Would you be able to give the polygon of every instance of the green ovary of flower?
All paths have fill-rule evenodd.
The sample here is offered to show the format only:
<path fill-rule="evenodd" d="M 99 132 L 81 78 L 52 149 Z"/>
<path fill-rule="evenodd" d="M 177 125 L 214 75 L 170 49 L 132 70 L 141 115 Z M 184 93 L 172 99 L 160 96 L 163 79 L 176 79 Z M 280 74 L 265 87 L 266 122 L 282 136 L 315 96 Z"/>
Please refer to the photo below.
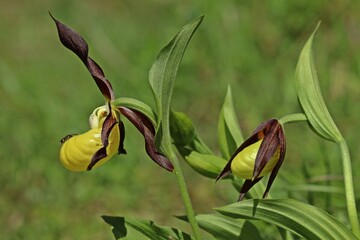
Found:
<path fill-rule="evenodd" d="M 69 170 L 78 172 L 81 171 L 86 171 L 94 155 L 103 145 L 101 136 L 103 124 L 108 112 L 106 106 L 96 108 L 89 118 L 89 122 L 91 129 L 85 133 L 74 136 L 65 141 L 62 145 L 60 152 L 60 160 L 63 166 Z M 117 153 L 120 141 L 120 137 L 119 126 L 117 122 L 116 124 L 111 130 L 110 134 L 108 138 L 108 144 L 106 148 L 106 157 L 102 158 L 93 168 L 97 168 L 109 160 L 113 156 Z M 113 109 L 111 113 L 117 116 Z"/>
<path fill-rule="evenodd" d="M 240 178 L 247 179 L 252 179 L 254 170 L 254 166 L 256 157 L 261 144 L 263 140 L 259 140 L 253 144 L 248 146 L 236 155 L 231 164 L 231 170 L 233 174 Z M 264 168 L 258 177 L 262 177 L 266 175 L 272 171 L 279 159 L 279 156 L 280 152 L 278 147 L 276 151 Z"/>

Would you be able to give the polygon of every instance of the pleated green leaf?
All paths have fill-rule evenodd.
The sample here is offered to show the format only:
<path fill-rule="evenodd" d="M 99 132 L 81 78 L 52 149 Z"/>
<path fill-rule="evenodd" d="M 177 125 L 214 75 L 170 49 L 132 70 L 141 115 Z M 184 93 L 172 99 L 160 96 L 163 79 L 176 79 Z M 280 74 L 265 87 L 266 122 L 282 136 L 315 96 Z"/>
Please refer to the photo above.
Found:
<path fill-rule="evenodd" d="M 108 216 L 102 216 L 103 220 L 111 226 L 115 239 L 128 240 L 167 240 L 171 239 L 176 240 L 192 240 L 193 238 L 189 235 L 179 230 L 172 228 L 168 227 L 158 226 L 151 221 L 139 219 L 135 219 L 122 217 Z"/>
<path fill-rule="evenodd" d="M 296 200 L 288 199 L 266 199 L 262 200 L 256 199 L 251 199 L 229 205 L 216 209 L 219 213 L 236 219 L 241 218 L 262 220 L 277 225 L 301 236 L 307 239 L 317 240 L 318 239 L 335 240 L 342 239 L 351 240 L 356 238 L 346 226 L 330 215 L 322 210 L 313 206 Z"/>
<path fill-rule="evenodd" d="M 209 233 L 218 240 L 255 239 L 261 239 L 261 235 L 255 225 L 250 222 L 243 219 L 234 219 L 223 215 L 217 214 L 198 214 L 196 218 L 200 228 Z M 188 221 L 186 216 L 179 217 L 180 220 Z"/>
<path fill-rule="evenodd" d="M 157 128 L 165 128 L 169 127 L 168 125 L 170 110 L 170 105 L 173 87 L 177 72 L 183 56 L 189 42 L 192 36 L 204 18 L 202 16 L 185 25 L 177 34 L 168 45 L 163 48 L 157 57 L 150 70 L 149 75 L 149 80 L 153 93 L 157 107 L 158 121 Z M 156 137 L 157 142 L 160 146 L 162 141 L 170 141 L 170 139 L 163 139 L 171 137 L 167 135 L 169 129 L 158 129 Z M 160 122 L 165 121 L 165 124 Z"/>
<path fill-rule="evenodd" d="M 220 148 L 221 153 L 224 158 L 229 159 L 235 150 L 240 146 L 243 141 L 243 137 L 240 129 L 234 108 L 231 90 L 230 85 L 227 90 L 226 96 L 221 110 L 218 122 L 218 140 Z"/>
<path fill-rule="evenodd" d="M 233 239 L 231 240 L 242 239 L 262 239 L 258 230 L 253 224 L 248 221 L 241 219 L 234 219 L 224 216 L 217 214 L 201 214 L 196 216 L 196 220 L 198 221 L 200 228 L 201 228 L 214 236 L 217 240 L 226 240 Z"/>
<path fill-rule="evenodd" d="M 313 53 L 313 40 L 319 26 L 319 24 L 308 40 L 301 52 L 296 69 L 295 82 L 299 101 L 304 112 L 313 130 L 320 136 L 328 140 L 335 142 L 339 142 L 342 137 L 331 116 L 326 106 L 322 96 L 315 67 Z"/>

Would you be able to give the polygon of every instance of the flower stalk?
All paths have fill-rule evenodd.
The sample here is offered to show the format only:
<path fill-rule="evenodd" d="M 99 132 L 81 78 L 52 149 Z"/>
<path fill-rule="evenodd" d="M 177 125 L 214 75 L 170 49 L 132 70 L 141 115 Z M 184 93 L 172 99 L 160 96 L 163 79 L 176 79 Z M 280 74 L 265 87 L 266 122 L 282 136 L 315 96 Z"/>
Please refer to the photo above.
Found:
<path fill-rule="evenodd" d="M 345 194 L 348 214 L 349 220 L 351 227 L 352 231 L 357 238 L 360 238 L 360 228 L 357 213 L 353 183 L 352 171 L 351 160 L 349 152 L 348 147 L 344 138 L 343 137 L 339 143 L 338 142 L 341 152 L 342 158 L 343 172 L 344 178 Z"/>
<path fill-rule="evenodd" d="M 293 113 L 295 114 L 290 114 L 285 116 L 280 119 L 279 118 L 279 123 L 282 125 L 289 123 L 299 122 L 304 121 L 308 121 L 308 120 L 305 114 L 301 113 Z"/>

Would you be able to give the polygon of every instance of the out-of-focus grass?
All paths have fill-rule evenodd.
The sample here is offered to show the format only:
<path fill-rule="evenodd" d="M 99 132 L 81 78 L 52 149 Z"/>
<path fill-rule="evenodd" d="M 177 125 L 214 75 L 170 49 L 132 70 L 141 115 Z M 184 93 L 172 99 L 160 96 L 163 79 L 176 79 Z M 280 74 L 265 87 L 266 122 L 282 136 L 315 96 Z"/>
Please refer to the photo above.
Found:
<path fill-rule="evenodd" d="M 113 85 L 117 95 L 131 97 L 153 104 L 147 78 L 148 71 L 158 52 L 186 22 L 202 14 L 207 16 L 190 44 L 183 60 L 175 87 L 173 106 L 191 116 L 204 140 L 216 151 L 216 127 L 219 110 L 228 84 L 232 85 L 234 99 L 241 125 L 246 136 L 260 121 L 299 111 L 293 81 L 294 70 L 301 48 L 320 19 L 322 23 L 316 42 L 316 62 L 323 94 L 332 114 L 348 142 L 353 159 L 355 183 L 360 180 L 358 172 L 360 152 L 358 137 L 360 106 L 360 60 L 359 3 L 336 0 L 330 4 L 325 1 L 252 1 L 248 2 L 230 1 L 102 1 L 16 1 L 4 0 L 0 9 L 0 99 L 1 119 L 0 158 L 1 162 L 0 175 L 1 192 L 0 203 L 0 235 L 8 239 L 111 239 L 110 229 L 100 220 L 100 215 L 122 215 L 152 219 L 159 223 L 175 226 L 179 224 L 172 216 L 184 213 L 174 177 L 154 164 L 138 146 L 143 144 L 142 138 L 131 125 L 126 123 L 127 135 L 126 141 L 127 155 L 118 157 L 95 171 L 77 174 L 66 171 L 58 162 L 59 139 L 69 133 L 77 133 L 87 130 L 87 117 L 96 106 L 103 104 L 103 98 L 82 63 L 60 44 L 54 25 L 47 11 L 82 34 L 90 45 L 90 55 L 100 64 Z M 288 142 L 287 158 L 272 191 L 274 197 L 287 196 L 282 184 L 299 184 L 312 180 L 305 176 L 315 177 L 327 174 L 341 175 L 341 167 L 338 150 L 334 144 L 323 142 L 304 125 L 286 126 Z M 211 211 L 212 207 L 226 204 L 237 199 L 236 194 L 226 181 L 217 184 L 201 177 L 184 165 L 187 182 L 197 212 Z M 345 220 L 344 195 L 315 193 L 311 196 L 303 192 L 291 192 L 292 196 L 305 201 L 310 200 L 317 206 L 324 208 Z M 331 185 L 342 186 L 341 181 L 332 181 Z M 325 201 L 331 197 L 331 204 Z"/>

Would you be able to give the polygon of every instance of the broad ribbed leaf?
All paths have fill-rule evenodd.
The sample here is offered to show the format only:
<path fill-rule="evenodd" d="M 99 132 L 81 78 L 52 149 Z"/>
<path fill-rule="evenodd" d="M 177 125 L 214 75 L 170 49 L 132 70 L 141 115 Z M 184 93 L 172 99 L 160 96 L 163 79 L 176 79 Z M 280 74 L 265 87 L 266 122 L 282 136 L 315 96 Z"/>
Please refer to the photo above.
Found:
<path fill-rule="evenodd" d="M 307 239 L 317 240 L 318 239 L 335 240 L 342 239 L 351 240 L 356 238 L 346 226 L 330 215 L 322 210 L 311 205 L 298 201 L 290 199 L 267 199 L 263 200 L 255 199 L 247 200 L 215 209 L 222 214 L 233 218 L 258 219 L 271 223 L 289 230 Z"/>
<path fill-rule="evenodd" d="M 313 57 L 313 40 L 319 26 L 319 24 L 308 40 L 301 53 L 297 64 L 295 82 L 299 101 L 308 120 L 312 128 L 317 134 L 326 139 L 335 142 L 339 142 L 342 137 L 331 116 L 326 106 L 321 93 Z"/>
<path fill-rule="evenodd" d="M 168 227 L 158 226 L 151 221 L 145 220 L 128 218 L 122 217 L 106 216 L 102 216 L 103 220 L 111 226 L 114 234 L 115 239 L 132 240 L 148 240 L 146 239 L 155 240 L 167 240 L 171 239 L 178 240 L 189 240 L 193 239 L 191 236 L 179 230 L 172 228 Z"/>
<path fill-rule="evenodd" d="M 156 102 L 158 117 L 158 128 L 162 127 L 165 129 L 157 131 L 156 141 L 159 146 L 163 140 L 170 142 L 170 137 L 168 134 L 169 130 L 164 128 L 169 128 L 168 124 L 169 118 L 171 97 L 174 83 L 178 69 L 187 46 L 192 36 L 197 28 L 203 20 L 203 16 L 202 16 L 189 23 L 183 27 L 167 46 L 162 49 L 157 58 L 153 64 L 149 74 L 149 80 L 154 96 Z M 158 134 L 164 134 L 162 136 Z M 164 121 L 164 123 L 160 122 Z"/>
<path fill-rule="evenodd" d="M 220 114 L 218 122 L 218 139 L 221 152 L 224 158 L 229 159 L 235 150 L 240 146 L 243 141 L 243 137 L 237 120 L 234 108 L 230 86 L 228 86 L 227 93 Z"/>
<path fill-rule="evenodd" d="M 248 221 L 241 219 L 235 219 L 217 214 L 201 214 L 196 216 L 196 219 L 202 229 L 213 235 L 216 239 L 221 240 L 226 240 L 233 239 L 231 240 L 242 239 L 262 239 L 258 230 L 253 224 Z"/>

